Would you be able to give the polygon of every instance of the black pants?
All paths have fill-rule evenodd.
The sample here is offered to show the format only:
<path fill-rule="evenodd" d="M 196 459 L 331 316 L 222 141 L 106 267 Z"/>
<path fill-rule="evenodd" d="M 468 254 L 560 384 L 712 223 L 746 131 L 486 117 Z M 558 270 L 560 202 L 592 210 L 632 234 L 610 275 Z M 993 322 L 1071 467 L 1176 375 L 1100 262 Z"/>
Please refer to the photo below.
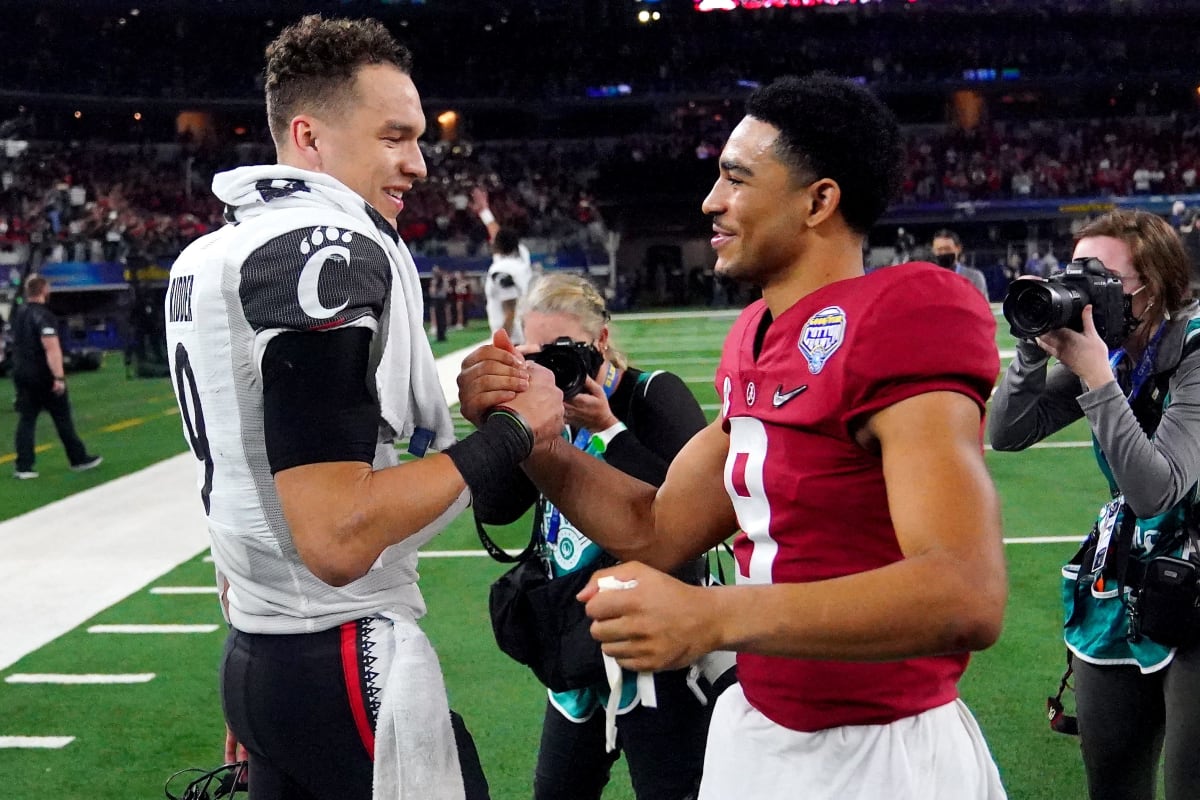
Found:
<path fill-rule="evenodd" d="M 1134 666 L 1095 666 L 1073 658 L 1081 746 L 1090 800 L 1154 800 L 1158 761 L 1163 756 L 1166 800 L 1194 800 L 1200 796 L 1200 759 L 1197 755 L 1197 745 L 1200 741 L 1200 644 L 1179 650 L 1168 668 L 1146 675 Z"/>
<path fill-rule="evenodd" d="M 344 669 L 342 628 L 311 634 L 281 635 L 247 634 L 232 628 L 226 641 L 221 673 L 223 708 L 230 728 L 249 754 L 249 787 L 251 800 L 371 800 L 374 762 L 356 725 L 352 702 L 362 709 L 368 704 L 348 692 Z M 450 712 L 468 800 L 489 800 L 489 790 L 474 743 L 460 716 Z"/>
<path fill-rule="evenodd" d="M 431 299 L 432 309 L 437 342 L 447 340 L 447 331 L 449 322 L 448 317 L 450 310 L 448 297 L 436 297 Z"/>
<path fill-rule="evenodd" d="M 32 471 L 35 463 L 35 438 L 37 418 L 44 409 L 49 413 L 65 449 L 70 465 L 78 465 L 89 459 L 85 446 L 75 432 L 67 390 L 60 395 L 53 394 L 52 384 L 14 378 L 16 393 L 16 409 L 19 416 L 15 434 L 16 471 Z"/>
<path fill-rule="evenodd" d="M 635 794 L 639 800 L 687 800 L 696 796 L 701 776 L 711 705 L 702 706 L 686 683 L 686 670 L 656 674 L 657 708 L 638 707 L 617 717 L 618 749 L 611 753 L 605 753 L 605 718 L 601 709 L 583 723 L 569 721 L 553 705 L 547 704 L 535 775 L 534 800 L 598 800 L 608 782 L 611 768 L 623 751 Z"/>

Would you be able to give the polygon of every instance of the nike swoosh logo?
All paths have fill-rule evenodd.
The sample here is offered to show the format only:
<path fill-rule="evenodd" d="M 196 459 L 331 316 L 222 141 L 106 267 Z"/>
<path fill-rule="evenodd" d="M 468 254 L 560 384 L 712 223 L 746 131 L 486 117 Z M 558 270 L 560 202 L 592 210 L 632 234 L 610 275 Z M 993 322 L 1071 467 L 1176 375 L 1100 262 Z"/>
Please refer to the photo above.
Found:
<path fill-rule="evenodd" d="M 774 408 L 779 408 L 808 389 L 808 385 L 803 385 L 797 388 L 787 392 L 783 392 L 783 386 L 779 385 L 775 391 L 772 402 Z"/>

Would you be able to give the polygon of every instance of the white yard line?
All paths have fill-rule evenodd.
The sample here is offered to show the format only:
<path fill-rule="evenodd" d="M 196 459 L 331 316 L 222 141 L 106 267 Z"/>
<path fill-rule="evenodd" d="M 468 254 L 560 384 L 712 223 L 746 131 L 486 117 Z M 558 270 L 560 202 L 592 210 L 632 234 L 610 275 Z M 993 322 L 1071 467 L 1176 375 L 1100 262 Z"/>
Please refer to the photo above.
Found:
<path fill-rule="evenodd" d="M 219 626 L 215 624 L 98 624 L 87 627 L 87 632 L 91 634 L 113 634 L 124 635 L 161 634 L 205 634 L 215 632 Z"/>
<path fill-rule="evenodd" d="M 133 684 L 140 684 L 149 682 L 155 678 L 155 673 L 109 674 L 27 674 L 20 673 L 7 676 L 5 682 L 11 684 L 35 684 L 80 685 Z"/>
<path fill-rule="evenodd" d="M 75 736 L 0 736 L 0 749 L 60 749 L 75 740 Z"/>
<path fill-rule="evenodd" d="M 149 593 L 153 595 L 214 595 L 218 594 L 217 586 L 213 586 L 158 586 L 150 589 Z M 212 557 L 206 557 L 209 561 Z"/>

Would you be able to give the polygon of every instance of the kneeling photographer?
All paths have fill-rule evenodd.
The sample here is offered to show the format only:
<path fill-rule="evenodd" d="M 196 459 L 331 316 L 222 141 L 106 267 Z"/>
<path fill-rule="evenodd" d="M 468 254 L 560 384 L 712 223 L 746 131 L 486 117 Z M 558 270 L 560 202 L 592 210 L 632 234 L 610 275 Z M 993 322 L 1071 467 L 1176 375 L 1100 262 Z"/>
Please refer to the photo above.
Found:
<path fill-rule="evenodd" d="M 530 549 L 540 557 L 508 574 L 523 574 L 532 567 L 550 578 L 547 588 L 567 587 L 563 590 L 522 595 L 519 589 L 510 590 L 509 603 L 558 605 L 553 609 L 516 610 L 510 616 L 566 617 L 574 621 L 553 620 L 576 641 L 551 646 L 557 662 L 547 667 L 522 657 L 549 688 L 534 783 L 534 800 L 588 800 L 600 797 L 619 753 L 624 752 L 636 796 L 643 800 L 681 800 L 694 797 L 701 776 L 709 710 L 688 670 L 657 673 L 653 678 L 656 707 L 646 708 L 635 674 L 625 672 L 619 697 L 610 708 L 619 715 L 617 749 L 608 751 L 605 708 L 611 699 L 599 646 L 589 635 L 590 621 L 574 596 L 594 570 L 617 562 L 585 536 L 540 495 L 524 474 L 518 470 L 507 488 L 475 497 L 475 513 L 479 522 L 505 524 L 516 520 L 536 502 L 534 538 Z M 593 285 L 581 277 L 556 274 L 539 277 L 521 302 L 518 316 L 524 335 L 523 354 L 549 368 L 564 396 L 565 435 L 579 448 L 645 482 L 661 486 L 673 456 L 707 423 L 702 410 L 682 380 L 668 371 L 643 372 L 628 365 L 623 355 L 612 345 L 605 302 Z M 493 620 L 503 649 L 516 657 L 504 631 L 516 623 L 497 622 L 497 591 L 493 587 Z M 699 584 L 704 572 L 702 559 L 679 577 Z M 484 534 L 484 545 L 495 550 Z M 511 638 L 523 639 L 519 629 Z"/>
<path fill-rule="evenodd" d="M 997 388 L 989 420 L 990 441 L 996 450 L 1023 450 L 1084 416 L 1090 425 L 1100 470 L 1109 483 L 1113 499 L 1101 508 L 1095 527 L 1074 559 L 1063 568 L 1064 634 L 1074 671 L 1079 735 L 1091 799 L 1153 800 L 1160 754 L 1163 758 L 1167 800 L 1195 799 L 1200 783 L 1200 760 L 1194 755 L 1200 733 L 1200 619 L 1197 615 L 1196 490 L 1200 469 L 1200 309 L 1190 293 L 1190 264 L 1178 236 L 1162 218 L 1141 211 L 1113 211 L 1081 229 L 1071 265 L 1052 279 L 1015 281 L 1003 308 L 1018 343 L 1016 356 Z M 1050 355 L 1060 362 L 1048 369 Z"/>

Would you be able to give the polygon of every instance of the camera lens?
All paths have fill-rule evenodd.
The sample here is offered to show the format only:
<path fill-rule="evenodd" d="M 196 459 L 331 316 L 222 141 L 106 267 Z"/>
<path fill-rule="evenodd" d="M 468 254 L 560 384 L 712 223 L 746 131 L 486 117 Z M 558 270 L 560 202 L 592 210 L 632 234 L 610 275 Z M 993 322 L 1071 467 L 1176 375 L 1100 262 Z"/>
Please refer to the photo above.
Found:
<path fill-rule="evenodd" d="M 572 398 L 583 390 L 588 376 L 587 367 L 581 356 L 568 346 L 548 345 L 542 350 L 526 357 L 549 369 L 553 373 L 556 385 L 563 393 L 564 400 Z"/>
<path fill-rule="evenodd" d="M 1072 320 L 1080 315 L 1085 304 L 1077 291 L 1057 282 L 1039 280 L 1016 280 L 1010 287 L 1002 306 L 1003 315 L 1010 325 L 1011 333 L 1019 338 L 1030 339 L 1056 329 L 1068 327 Z"/>

